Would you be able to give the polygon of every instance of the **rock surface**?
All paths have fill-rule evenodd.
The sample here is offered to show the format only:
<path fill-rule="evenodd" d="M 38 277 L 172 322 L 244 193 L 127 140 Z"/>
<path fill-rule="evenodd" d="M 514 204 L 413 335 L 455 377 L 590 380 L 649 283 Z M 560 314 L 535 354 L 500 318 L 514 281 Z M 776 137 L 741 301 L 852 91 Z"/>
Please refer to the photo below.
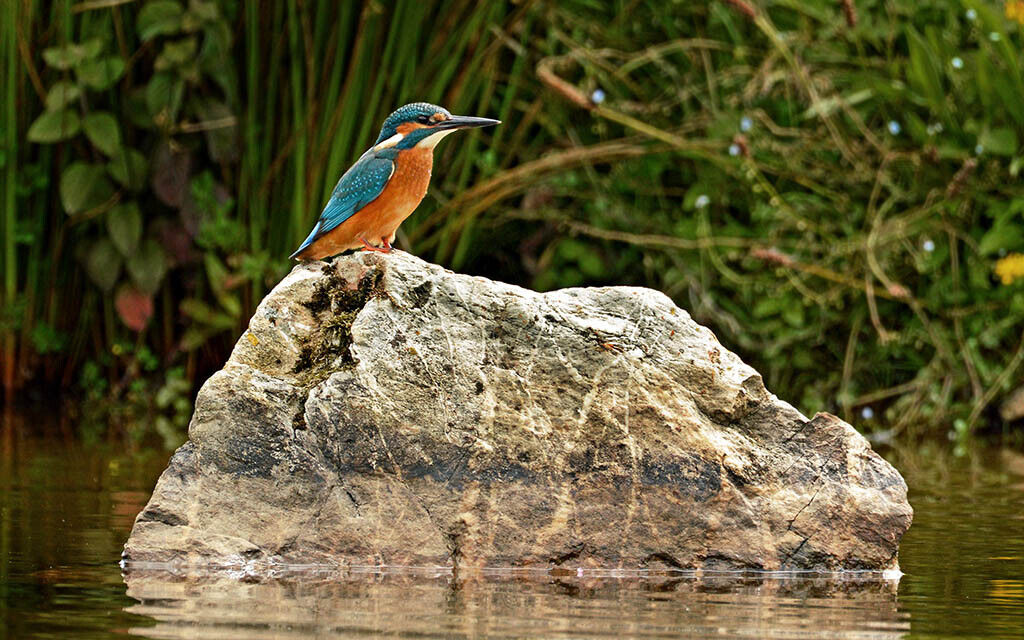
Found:
<path fill-rule="evenodd" d="M 126 563 L 167 562 L 182 565 L 264 563 L 486 567 L 504 566 L 654 569 L 879 570 L 896 568 L 898 544 L 913 518 L 902 477 L 849 425 L 826 413 L 809 420 L 765 389 L 761 377 L 660 292 L 624 287 L 569 289 L 543 294 L 445 270 L 401 252 L 386 255 L 359 253 L 297 267 L 263 300 L 224 368 L 206 382 L 198 396 L 187 443 L 175 453 L 124 547 Z"/>

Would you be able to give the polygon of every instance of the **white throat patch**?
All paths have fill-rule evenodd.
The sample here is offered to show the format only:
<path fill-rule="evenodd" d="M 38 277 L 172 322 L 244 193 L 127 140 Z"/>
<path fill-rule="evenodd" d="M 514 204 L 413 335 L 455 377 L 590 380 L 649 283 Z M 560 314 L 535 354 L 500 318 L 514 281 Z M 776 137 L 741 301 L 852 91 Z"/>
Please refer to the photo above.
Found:
<path fill-rule="evenodd" d="M 396 146 L 404 137 L 402 133 L 396 133 L 396 134 L 385 140 L 381 142 L 373 147 L 374 151 L 380 151 L 380 150 Z"/>
<path fill-rule="evenodd" d="M 455 129 L 444 129 L 436 132 L 428 136 L 416 144 L 417 148 L 433 149 L 443 138 L 457 130 Z"/>

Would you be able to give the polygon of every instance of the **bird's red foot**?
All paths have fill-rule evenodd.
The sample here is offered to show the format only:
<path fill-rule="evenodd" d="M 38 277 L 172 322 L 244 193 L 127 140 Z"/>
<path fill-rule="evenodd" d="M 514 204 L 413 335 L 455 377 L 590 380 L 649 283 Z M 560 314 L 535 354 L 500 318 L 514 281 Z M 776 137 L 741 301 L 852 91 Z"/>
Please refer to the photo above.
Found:
<path fill-rule="evenodd" d="M 361 238 L 360 239 L 364 246 L 362 250 L 369 251 L 386 253 L 390 253 L 391 247 L 385 243 L 385 247 L 376 247 L 369 244 L 365 239 Z"/>
<path fill-rule="evenodd" d="M 383 247 L 386 252 L 391 252 L 393 248 L 390 243 L 390 242 L 388 238 L 381 237 Z"/>

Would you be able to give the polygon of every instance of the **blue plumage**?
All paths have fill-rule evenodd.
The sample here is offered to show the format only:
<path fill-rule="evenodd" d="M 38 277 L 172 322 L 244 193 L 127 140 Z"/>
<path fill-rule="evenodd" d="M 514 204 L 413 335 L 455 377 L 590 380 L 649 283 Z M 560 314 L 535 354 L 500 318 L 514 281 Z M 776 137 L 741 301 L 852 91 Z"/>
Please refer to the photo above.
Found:
<path fill-rule="evenodd" d="M 313 243 L 316 239 L 334 229 L 380 195 L 387 184 L 394 170 L 397 150 L 391 148 L 378 151 L 370 149 L 340 178 L 312 231 L 302 244 L 289 258 L 294 258 Z"/>

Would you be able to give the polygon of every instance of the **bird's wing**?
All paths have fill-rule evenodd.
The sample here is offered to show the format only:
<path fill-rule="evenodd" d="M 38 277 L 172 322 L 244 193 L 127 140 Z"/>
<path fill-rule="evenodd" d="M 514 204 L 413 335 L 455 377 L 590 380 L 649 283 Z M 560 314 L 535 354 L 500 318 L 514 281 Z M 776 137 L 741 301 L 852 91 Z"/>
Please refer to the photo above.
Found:
<path fill-rule="evenodd" d="M 371 150 L 363 156 L 340 178 L 311 233 L 291 257 L 295 257 L 319 238 L 341 224 L 380 195 L 396 169 L 392 153 L 376 153 Z"/>

